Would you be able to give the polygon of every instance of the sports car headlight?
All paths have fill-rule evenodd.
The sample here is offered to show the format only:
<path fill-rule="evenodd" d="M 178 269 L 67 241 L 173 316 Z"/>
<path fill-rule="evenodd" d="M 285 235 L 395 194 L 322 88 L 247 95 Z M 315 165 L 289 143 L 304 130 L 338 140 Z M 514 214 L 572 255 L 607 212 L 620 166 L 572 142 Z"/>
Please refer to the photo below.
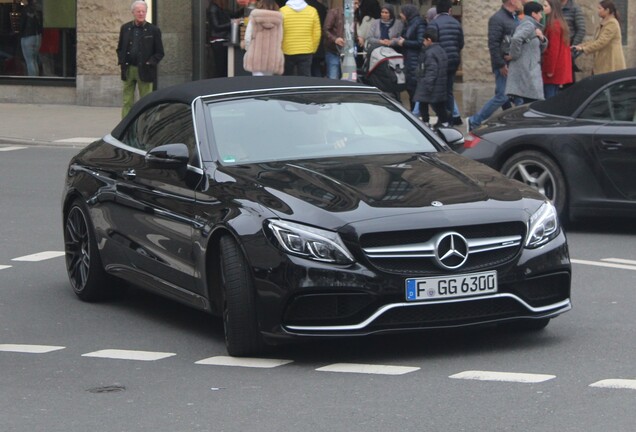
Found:
<path fill-rule="evenodd" d="M 560 230 L 558 217 L 555 207 L 549 202 L 545 202 L 531 217 L 529 221 L 529 228 L 525 243 L 525 247 L 530 248 L 536 248 L 546 243 L 554 238 L 558 235 Z"/>
<path fill-rule="evenodd" d="M 337 233 L 286 221 L 278 220 L 269 220 L 268 224 L 282 248 L 288 253 L 317 261 L 341 264 L 349 264 L 355 261 L 345 246 Z"/>

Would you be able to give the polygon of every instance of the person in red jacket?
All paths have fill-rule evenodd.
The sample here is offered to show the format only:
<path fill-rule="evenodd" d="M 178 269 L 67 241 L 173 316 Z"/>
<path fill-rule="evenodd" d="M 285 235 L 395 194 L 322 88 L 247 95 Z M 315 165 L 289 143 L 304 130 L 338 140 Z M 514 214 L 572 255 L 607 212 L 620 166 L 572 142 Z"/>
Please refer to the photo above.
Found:
<path fill-rule="evenodd" d="M 543 5 L 546 18 L 545 30 L 544 34 L 548 41 L 548 45 L 543 54 L 542 63 L 542 74 L 544 86 L 544 97 L 547 99 L 557 94 L 561 86 L 568 84 L 572 82 L 572 58 L 569 43 L 570 37 L 569 32 L 569 28 L 563 16 L 561 2 L 560 0 L 545 0 Z"/>

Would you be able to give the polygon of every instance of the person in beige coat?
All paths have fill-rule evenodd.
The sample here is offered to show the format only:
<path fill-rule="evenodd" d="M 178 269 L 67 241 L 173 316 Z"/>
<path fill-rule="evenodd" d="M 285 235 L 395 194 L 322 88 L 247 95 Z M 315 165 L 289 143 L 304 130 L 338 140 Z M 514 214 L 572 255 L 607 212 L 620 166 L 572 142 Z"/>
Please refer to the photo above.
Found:
<path fill-rule="evenodd" d="M 258 0 L 256 7 L 250 14 L 247 28 L 245 34 L 245 45 L 246 53 L 243 60 L 245 70 L 251 72 L 253 76 L 276 75 L 282 75 L 284 70 L 284 55 L 282 50 L 283 28 L 283 16 L 278 10 L 279 8 L 275 0 Z"/>
<path fill-rule="evenodd" d="M 615 5 L 612 0 L 602 0 L 598 6 L 598 13 L 601 19 L 600 25 L 595 34 L 594 39 L 575 46 L 576 50 L 588 54 L 593 53 L 594 57 L 593 74 L 600 74 L 625 69 L 626 65 L 622 45 L 622 39 L 620 25 L 618 21 L 618 13 Z"/>

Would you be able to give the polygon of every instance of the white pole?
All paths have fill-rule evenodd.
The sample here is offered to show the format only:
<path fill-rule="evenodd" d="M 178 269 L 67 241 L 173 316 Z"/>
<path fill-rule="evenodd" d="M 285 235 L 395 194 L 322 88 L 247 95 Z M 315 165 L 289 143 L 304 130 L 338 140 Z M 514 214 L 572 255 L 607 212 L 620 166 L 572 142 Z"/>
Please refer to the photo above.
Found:
<path fill-rule="evenodd" d="M 357 81 L 357 70 L 355 58 L 355 48 L 356 44 L 354 40 L 354 15 L 353 0 L 344 0 L 344 28 L 345 26 L 344 37 L 345 42 L 344 51 L 344 58 L 342 64 L 342 80 Z"/>

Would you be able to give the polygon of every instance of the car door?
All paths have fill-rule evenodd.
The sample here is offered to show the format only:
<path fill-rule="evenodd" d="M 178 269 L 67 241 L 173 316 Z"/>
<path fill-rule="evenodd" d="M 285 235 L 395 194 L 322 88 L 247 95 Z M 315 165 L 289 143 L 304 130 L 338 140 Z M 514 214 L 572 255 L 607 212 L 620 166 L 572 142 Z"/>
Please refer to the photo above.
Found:
<path fill-rule="evenodd" d="M 594 154 L 604 174 L 616 191 L 616 199 L 627 199 L 636 201 L 636 80 L 627 80 L 613 84 L 597 95 L 582 113 L 581 117 L 590 119 L 605 120 L 595 132 L 593 139 L 593 148 Z"/>
<path fill-rule="evenodd" d="M 141 283 L 177 296 L 187 301 L 191 291 L 195 290 L 192 235 L 197 222 L 195 215 L 195 193 L 202 176 L 195 139 L 190 106 L 179 103 L 164 103 L 148 108 L 127 128 L 122 137 L 122 143 L 131 148 L 128 164 L 117 175 L 117 225 L 132 268 Z M 187 168 L 178 169 L 150 162 L 146 156 L 148 151 L 164 144 L 185 143 L 189 149 L 190 161 Z"/>

